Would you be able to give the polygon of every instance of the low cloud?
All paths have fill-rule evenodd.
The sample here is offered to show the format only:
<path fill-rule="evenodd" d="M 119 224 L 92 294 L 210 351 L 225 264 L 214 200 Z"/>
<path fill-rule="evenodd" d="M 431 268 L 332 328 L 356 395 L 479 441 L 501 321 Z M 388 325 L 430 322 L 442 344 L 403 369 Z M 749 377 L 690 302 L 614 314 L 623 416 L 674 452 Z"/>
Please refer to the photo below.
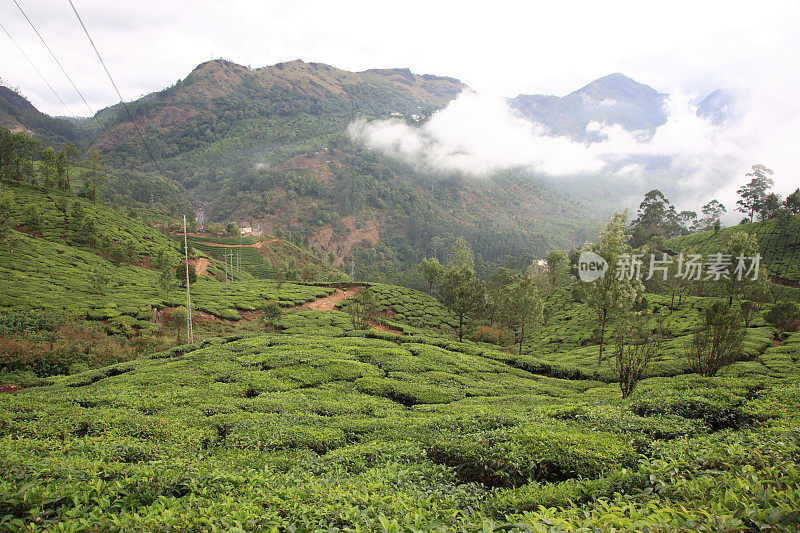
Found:
<path fill-rule="evenodd" d="M 422 125 L 412 125 L 400 119 L 353 122 L 349 128 L 352 139 L 414 165 L 442 172 L 458 172 L 476 177 L 485 176 L 502 169 L 522 167 L 534 173 L 555 178 L 602 176 L 631 181 L 633 186 L 650 187 L 655 183 L 673 195 L 676 202 L 684 201 L 695 208 L 712 197 L 720 197 L 732 211 L 736 197 L 735 190 L 745 181 L 744 174 L 753 163 L 762 163 L 776 170 L 776 191 L 786 194 L 796 186 L 792 173 L 800 162 L 800 157 L 792 146 L 800 133 L 800 116 L 791 108 L 749 96 L 738 100 L 724 121 L 699 116 L 692 95 L 676 93 L 670 95 L 665 104 L 666 122 L 654 131 L 628 131 L 618 124 L 592 122 L 586 128 L 594 142 L 583 142 L 549 132 L 546 126 L 525 119 L 514 112 L 504 99 L 466 91 Z"/>

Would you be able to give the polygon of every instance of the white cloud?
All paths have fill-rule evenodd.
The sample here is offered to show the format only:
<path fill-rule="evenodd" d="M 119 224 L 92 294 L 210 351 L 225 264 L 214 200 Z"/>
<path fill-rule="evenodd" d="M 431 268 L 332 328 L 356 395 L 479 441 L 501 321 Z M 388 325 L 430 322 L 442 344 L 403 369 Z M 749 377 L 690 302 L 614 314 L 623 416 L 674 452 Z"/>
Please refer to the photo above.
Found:
<path fill-rule="evenodd" d="M 764 0 L 756 6 L 751 2 L 674 0 L 669 8 L 635 0 L 556 2 L 526 2 L 498 0 L 488 8 L 451 1 L 408 0 L 399 11 L 394 3 L 378 4 L 366 0 L 282 2 L 248 0 L 176 2 L 145 0 L 123 3 L 104 0 L 76 0 L 77 6 L 125 96 L 130 98 L 168 86 L 202 61 L 221 56 L 257 67 L 297 58 L 328 63 L 349 70 L 408 66 L 415 72 L 455 76 L 482 93 L 511 96 L 521 93 L 563 94 L 610 72 L 622 72 L 665 91 L 680 88 L 704 94 L 721 87 L 749 84 L 786 101 L 800 92 L 800 69 L 798 64 L 800 3 L 795 0 Z M 19 0 L 94 107 L 116 103 L 115 96 L 66 2 Z M 70 104 L 80 102 L 11 1 L 2 0 L 3 23 Z M 59 104 L 3 34 L 4 49 L 0 76 L 30 95 L 34 104 L 51 113 L 64 113 Z M 76 104 L 75 112 L 86 113 Z"/>
<path fill-rule="evenodd" d="M 351 136 L 358 141 L 413 164 L 445 172 L 456 171 L 475 176 L 486 175 L 498 169 L 524 167 L 536 173 L 553 177 L 602 175 L 630 181 L 634 185 L 651 186 L 656 173 L 647 170 L 646 162 L 657 158 L 668 165 L 657 170 L 661 180 L 665 171 L 671 178 L 663 187 L 677 196 L 673 200 L 687 203 L 696 208 L 716 194 L 726 201 L 730 211 L 735 203 L 735 189 L 744 182 L 744 174 L 752 163 L 762 162 L 776 170 L 776 189 L 784 195 L 794 189 L 793 171 L 800 163 L 800 157 L 792 146 L 800 131 L 800 119 L 769 111 L 770 104 L 756 98 L 741 103 L 737 118 L 718 125 L 698 115 L 697 110 L 691 103 L 697 97 L 677 92 L 669 96 L 665 105 L 666 122 L 651 133 L 640 131 L 626 131 L 621 125 L 592 122 L 586 127 L 598 141 L 590 143 L 578 142 L 567 137 L 550 134 L 542 124 L 528 121 L 513 113 L 504 99 L 466 91 L 422 126 L 409 125 L 398 119 L 352 123 L 349 129 Z"/>

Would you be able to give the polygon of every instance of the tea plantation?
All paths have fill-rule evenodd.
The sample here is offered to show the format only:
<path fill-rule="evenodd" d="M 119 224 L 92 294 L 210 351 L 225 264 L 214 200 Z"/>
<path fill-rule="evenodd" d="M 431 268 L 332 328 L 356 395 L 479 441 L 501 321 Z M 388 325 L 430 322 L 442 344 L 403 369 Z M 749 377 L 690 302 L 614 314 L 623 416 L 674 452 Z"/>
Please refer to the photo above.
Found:
<path fill-rule="evenodd" d="M 748 321 L 739 358 L 709 378 L 693 373 L 687 357 L 701 314 L 714 298 L 686 295 L 677 307 L 668 295 L 650 294 L 638 320 L 662 326 L 658 351 L 632 394 L 622 400 L 613 354 L 598 365 L 597 313 L 563 286 L 546 297 L 546 317 L 529 332 L 522 354 L 473 330 L 456 342 L 457 318 L 438 299 L 415 290 L 383 284 L 341 285 L 273 281 L 246 273 L 226 283 L 204 274 L 192 286 L 196 343 L 185 345 L 185 289 L 162 281 L 150 262 L 160 249 L 180 260 L 178 244 L 151 228 L 106 207 L 87 206 L 111 246 L 131 240 L 127 259 L 114 258 L 64 217 L 57 200 L 20 189 L 14 192 L 20 204 L 39 204 L 40 224 L 27 207 L 13 209 L 37 228 L 18 223 L 0 252 L 0 530 L 5 531 L 660 531 L 800 531 L 800 333 L 770 327 L 763 307 Z M 370 287 L 378 316 L 359 323 L 354 306 Z M 196 252 L 216 256 L 215 238 L 195 239 Z M 312 309 L 305 304 L 320 299 L 329 306 Z"/>
<path fill-rule="evenodd" d="M 759 252 L 763 257 L 763 263 L 772 275 L 794 282 L 800 282 L 800 217 L 795 216 L 786 221 L 782 221 L 776 218 L 762 222 L 747 223 L 732 227 L 723 229 L 717 233 L 713 231 L 708 231 L 666 240 L 666 248 L 678 253 L 684 246 L 692 247 L 697 254 L 706 254 L 724 250 L 724 244 L 735 231 L 743 231 L 757 236 L 759 245 Z"/>
<path fill-rule="evenodd" d="M 760 528 L 796 530 L 800 500 L 797 464 L 799 449 L 797 369 L 800 335 L 795 334 L 782 347 L 766 349 L 763 359 L 768 372 L 757 374 L 737 362 L 728 373 L 745 377 L 701 378 L 693 375 L 647 379 L 627 401 L 620 400 L 617 385 L 588 380 L 562 380 L 521 370 L 504 353 L 450 341 L 446 348 L 426 343 L 425 336 L 329 337 L 297 333 L 209 339 L 198 347 L 183 346 L 142 359 L 69 376 L 53 378 L 45 385 L 2 396 L 0 507 L 6 529 L 103 530 L 160 529 L 373 530 L 570 530 L 585 529 L 746 531 Z"/>

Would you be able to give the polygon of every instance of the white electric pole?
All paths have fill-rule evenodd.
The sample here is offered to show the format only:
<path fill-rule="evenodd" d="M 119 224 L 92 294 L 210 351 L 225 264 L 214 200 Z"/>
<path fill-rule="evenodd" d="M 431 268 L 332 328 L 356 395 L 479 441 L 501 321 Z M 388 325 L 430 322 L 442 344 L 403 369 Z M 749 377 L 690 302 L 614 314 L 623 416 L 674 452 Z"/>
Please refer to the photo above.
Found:
<path fill-rule="evenodd" d="M 187 338 L 188 344 L 193 344 L 193 331 L 191 305 L 190 292 L 189 272 L 188 251 L 188 247 L 186 223 L 186 217 L 184 213 L 183 218 L 184 240 L 186 272 L 186 290 L 187 292 L 186 297 L 187 319 Z"/>
<path fill-rule="evenodd" d="M 227 293 L 228 287 L 228 254 L 227 250 L 224 250 L 223 252 L 225 275 L 225 289 Z"/>

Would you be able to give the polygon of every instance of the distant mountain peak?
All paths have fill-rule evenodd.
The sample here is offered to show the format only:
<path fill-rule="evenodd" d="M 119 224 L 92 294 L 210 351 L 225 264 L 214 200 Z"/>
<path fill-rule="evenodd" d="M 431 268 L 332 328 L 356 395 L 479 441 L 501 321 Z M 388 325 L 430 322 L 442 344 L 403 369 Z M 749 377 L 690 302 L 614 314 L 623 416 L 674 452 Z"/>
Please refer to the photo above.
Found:
<path fill-rule="evenodd" d="M 593 122 L 601 122 L 609 124 L 619 124 L 630 131 L 639 130 L 652 130 L 666 121 L 663 106 L 666 96 L 647 85 L 640 83 L 621 73 L 613 73 L 595 80 L 581 88 L 563 97 L 539 95 L 520 95 L 510 101 L 511 106 L 527 118 L 546 125 L 551 132 L 567 136 L 579 140 L 591 140 L 591 136 L 587 133 L 587 125 Z"/>
<path fill-rule="evenodd" d="M 618 99 L 639 99 L 653 97 L 657 97 L 661 94 L 650 86 L 640 83 L 625 75 L 620 73 L 614 73 L 595 80 L 567 96 L 567 98 L 574 95 L 587 95 L 594 98 L 607 99 L 605 98 Z"/>
<path fill-rule="evenodd" d="M 222 68 L 232 68 L 249 70 L 247 67 L 226 59 L 219 58 L 203 62 L 197 65 L 190 73 L 200 72 L 204 71 L 215 70 Z"/>

